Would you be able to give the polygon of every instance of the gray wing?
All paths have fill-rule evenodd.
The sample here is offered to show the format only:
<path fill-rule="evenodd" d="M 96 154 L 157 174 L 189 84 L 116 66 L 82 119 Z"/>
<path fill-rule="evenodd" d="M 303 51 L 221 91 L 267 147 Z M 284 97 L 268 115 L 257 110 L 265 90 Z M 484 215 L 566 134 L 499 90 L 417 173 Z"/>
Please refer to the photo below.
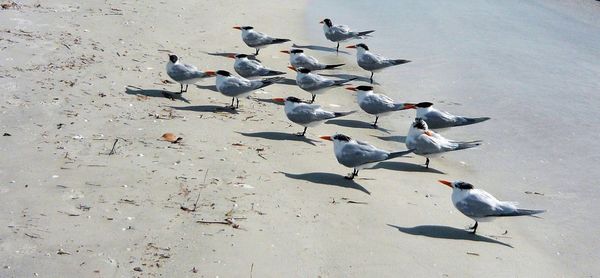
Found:
<path fill-rule="evenodd" d="M 205 74 L 202 72 L 197 70 L 197 68 L 193 66 L 184 64 L 174 64 L 167 72 L 170 78 L 171 78 L 176 81 L 182 81 L 192 79 L 205 77 Z"/>
<path fill-rule="evenodd" d="M 326 33 L 326 37 L 331 40 L 334 41 L 339 41 L 346 40 L 352 38 L 357 35 L 353 31 L 352 33 L 348 27 L 349 26 L 341 25 L 334 25 L 336 26 L 332 26 L 329 30 L 329 33 Z"/>
<path fill-rule="evenodd" d="M 251 47 L 260 46 L 268 44 L 272 42 L 273 38 L 263 33 L 259 32 L 251 32 L 245 37 L 243 39 L 246 44 Z"/>
<path fill-rule="evenodd" d="M 237 73 L 244 77 L 248 77 L 257 76 L 260 74 L 261 69 L 265 68 L 258 62 L 253 60 L 248 60 L 248 62 L 239 63 L 234 67 Z"/>
<path fill-rule="evenodd" d="M 380 95 L 373 94 L 366 97 L 363 101 L 359 103 L 359 106 L 366 112 L 370 114 L 378 114 L 386 112 L 395 111 L 397 105 L 390 98 Z"/>
<path fill-rule="evenodd" d="M 310 70 L 316 70 L 323 69 L 325 65 L 320 64 L 314 57 L 308 56 L 300 56 L 295 62 L 293 66 L 299 68 L 297 67 L 302 67 L 306 68 Z"/>
<path fill-rule="evenodd" d="M 368 52 L 369 53 L 366 53 L 357 61 L 360 67 L 367 70 L 375 70 L 384 68 L 390 66 L 390 64 L 386 62 L 386 58 L 376 55 L 372 53 Z"/>
<path fill-rule="evenodd" d="M 414 153 L 423 155 L 432 154 L 453 150 L 457 148 L 458 144 L 450 142 L 442 137 L 439 138 L 435 136 L 429 136 L 425 134 L 421 134 L 413 140 L 407 140 L 406 145 L 408 149 L 415 149 Z"/>
<path fill-rule="evenodd" d="M 302 105 L 297 107 L 288 114 L 287 115 L 288 119 L 295 123 L 300 124 L 307 124 L 313 122 L 322 121 L 333 118 L 335 117 L 334 113 L 320 109 L 314 107 L 310 105 Z"/>
<path fill-rule="evenodd" d="M 343 165 L 347 167 L 353 168 L 362 165 L 382 161 L 386 159 L 388 155 L 388 152 L 378 149 L 373 146 L 363 142 L 358 142 L 358 144 L 346 144 L 344 148 L 342 149 L 340 157 L 337 157 L 338 162 Z"/>
<path fill-rule="evenodd" d="M 237 96 L 237 95 L 251 91 L 255 88 L 252 87 L 252 82 L 246 79 L 245 79 L 234 77 L 235 78 L 230 78 L 226 81 L 228 82 L 223 82 L 222 86 L 218 88 L 220 92 L 227 96 Z"/>
<path fill-rule="evenodd" d="M 423 118 L 431 129 L 451 127 L 455 125 L 457 121 L 457 117 L 450 114 L 449 113 L 437 110 L 432 110 L 424 115 Z"/>
<path fill-rule="evenodd" d="M 303 89 L 308 91 L 312 91 L 321 89 L 329 87 L 335 85 L 335 81 L 327 79 L 315 74 L 307 74 L 300 80 L 298 80 L 298 85 Z"/>
<path fill-rule="evenodd" d="M 508 212 L 514 210 L 509 206 L 502 206 L 502 203 L 498 201 L 492 196 L 487 193 L 488 192 L 483 192 L 483 194 L 469 194 L 466 198 L 455 204 L 455 207 L 462 213 L 467 216 L 472 218 L 476 218 L 492 216 L 500 216 L 508 213 Z"/>

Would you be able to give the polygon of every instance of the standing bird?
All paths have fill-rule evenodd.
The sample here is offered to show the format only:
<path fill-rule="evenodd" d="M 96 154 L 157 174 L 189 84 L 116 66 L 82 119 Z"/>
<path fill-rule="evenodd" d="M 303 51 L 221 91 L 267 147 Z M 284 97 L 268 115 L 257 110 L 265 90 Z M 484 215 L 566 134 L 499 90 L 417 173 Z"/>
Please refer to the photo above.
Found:
<path fill-rule="evenodd" d="M 320 63 L 317 59 L 311 56 L 306 55 L 303 50 L 299 49 L 293 49 L 289 51 L 287 49 L 280 52 L 290 54 L 290 63 L 293 67 L 298 68 L 302 67 L 308 69 L 312 71 L 328 69 L 334 69 L 345 64 L 324 64 Z"/>
<path fill-rule="evenodd" d="M 375 31 L 376 30 L 372 30 L 359 32 L 352 31 L 348 26 L 344 25 L 334 25 L 330 19 L 327 18 L 319 23 L 324 24 L 323 27 L 325 37 L 329 40 L 337 43 L 336 52 L 340 51 L 339 50 L 339 42 L 344 41 L 357 38 L 361 38 Z"/>
<path fill-rule="evenodd" d="M 472 229 L 471 233 L 475 234 L 478 226 L 478 222 L 483 222 L 490 221 L 497 217 L 499 217 L 533 215 L 545 212 L 545 210 L 534 210 L 517 208 L 516 203 L 512 202 L 500 201 L 486 191 L 479 189 L 474 189 L 473 185 L 469 183 L 461 181 L 456 181 L 452 182 L 444 180 L 439 180 L 439 182 L 452 188 L 452 201 L 454 205 L 461 213 L 475 221 L 475 225 L 468 229 Z"/>
<path fill-rule="evenodd" d="M 382 94 L 377 94 L 373 92 L 373 87 L 361 85 L 357 87 L 348 87 L 345 89 L 357 92 L 357 101 L 361 109 L 367 113 L 376 116 L 373 126 L 377 129 L 377 122 L 379 117 L 388 115 L 393 112 L 408 109 L 413 109 L 415 108 L 414 104 L 410 103 L 402 103 L 396 102 L 392 99 Z"/>
<path fill-rule="evenodd" d="M 233 109 L 239 108 L 239 98 L 247 96 L 253 91 L 270 85 L 277 81 L 283 79 L 283 77 L 276 77 L 268 78 L 260 80 L 249 80 L 244 78 L 231 75 L 228 71 L 222 70 L 218 70 L 216 73 L 216 89 L 224 95 L 232 98 L 232 102 L 230 107 Z M 237 103 L 235 107 L 233 106 L 234 100 L 237 100 Z"/>
<path fill-rule="evenodd" d="M 376 148 L 376 147 L 365 142 L 358 141 L 342 134 L 336 134 L 333 136 L 322 136 L 319 138 L 326 140 L 333 141 L 334 145 L 334 151 L 337 161 L 346 167 L 353 168 L 353 172 L 344 178 L 353 180 L 351 179 L 358 175 L 359 170 L 372 167 L 376 164 L 383 161 L 399 157 L 413 152 L 413 150 L 394 152 L 390 152 Z"/>
<path fill-rule="evenodd" d="M 325 92 L 333 87 L 337 86 L 341 86 L 350 81 L 351 81 L 357 78 L 335 80 L 326 78 L 320 75 L 313 73 L 308 69 L 304 68 L 296 68 L 291 66 L 287 67 L 297 72 L 296 78 L 296 82 L 299 87 L 304 90 L 312 94 L 312 98 L 310 103 L 313 103 L 315 99 L 317 94 L 321 94 Z"/>
<path fill-rule="evenodd" d="M 255 55 L 259 55 L 259 50 L 273 44 L 279 44 L 290 41 L 289 39 L 274 38 L 263 33 L 255 31 L 252 26 L 236 26 L 232 28 L 242 30 L 242 39 L 246 44 L 248 46 L 256 49 Z"/>
<path fill-rule="evenodd" d="M 405 143 L 408 149 L 414 149 L 414 153 L 426 157 L 425 167 L 429 168 L 430 157 L 438 156 L 446 152 L 471 148 L 481 145 L 480 141 L 464 142 L 449 140 L 438 134 L 428 129 L 427 123 L 420 118 L 416 118 L 409 130 Z"/>
<path fill-rule="evenodd" d="M 215 71 L 199 71 L 195 66 L 181 63 L 176 55 L 170 54 L 169 57 L 169 61 L 166 66 L 166 70 L 169 77 L 180 84 L 180 90 L 179 94 L 187 91 L 189 84 L 193 84 L 199 81 L 200 79 L 208 77 L 215 76 Z M 185 85 L 185 91 L 184 88 L 184 83 Z"/>
<path fill-rule="evenodd" d="M 275 98 L 272 100 L 279 103 L 284 102 L 285 104 L 284 110 L 286 115 L 289 120 L 299 125 L 304 126 L 303 132 L 298 134 L 300 136 L 304 136 L 308 127 L 314 127 L 327 120 L 345 116 L 353 113 L 356 111 L 342 112 L 332 112 L 324 110 L 318 105 L 304 103 L 298 98 L 290 96 L 285 99 L 281 98 Z"/>
<path fill-rule="evenodd" d="M 248 55 L 244 54 L 233 54 L 227 57 L 235 59 L 234 66 L 235 71 L 241 76 L 246 78 L 262 76 L 268 76 L 281 75 L 286 73 L 284 72 L 271 70 L 263 66 L 259 61 L 253 60 L 248 59 Z"/>
<path fill-rule="evenodd" d="M 438 110 L 432 107 L 434 103 L 428 102 L 423 102 L 415 104 L 416 110 L 416 117 L 422 119 L 427 122 L 429 128 L 433 129 L 437 129 L 453 127 L 460 126 L 469 125 L 485 121 L 491 119 L 488 117 L 471 118 L 460 116 L 456 116 L 451 114 L 447 112 Z"/>
<path fill-rule="evenodd" d="M 354 45 L 348 46 L 346 48 L 357 48 L 357 62 L 359 66 L 363 69 L 371 72 L 370 80 L 373 84 L 373 76 L 375 72 L 378 72 L 386 68 L 411 62 L 412 61 L 401 59 L 390 59 L 370 52 L 368 46 L 362 43 Z"/>

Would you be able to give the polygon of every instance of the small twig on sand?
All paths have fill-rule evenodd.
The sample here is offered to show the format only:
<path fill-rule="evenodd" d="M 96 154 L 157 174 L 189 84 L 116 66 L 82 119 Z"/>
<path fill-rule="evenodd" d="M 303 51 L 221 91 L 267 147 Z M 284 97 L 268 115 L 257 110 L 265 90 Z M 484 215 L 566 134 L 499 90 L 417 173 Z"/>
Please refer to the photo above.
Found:
<path fill-rule="evenodd" d="M 252 263 L 251 266 L 250 274 L 250 278 L 251 278 L 254 276 L 252 275 L 254 263 Z"/>
<path fill-rule="evenodd" d="M 108 155 L 111 155 L 115 153 L 114 150 L 117 143 L 119 139 L 118 138 L 116 139 L 115 140 L 111 150 Z"/>

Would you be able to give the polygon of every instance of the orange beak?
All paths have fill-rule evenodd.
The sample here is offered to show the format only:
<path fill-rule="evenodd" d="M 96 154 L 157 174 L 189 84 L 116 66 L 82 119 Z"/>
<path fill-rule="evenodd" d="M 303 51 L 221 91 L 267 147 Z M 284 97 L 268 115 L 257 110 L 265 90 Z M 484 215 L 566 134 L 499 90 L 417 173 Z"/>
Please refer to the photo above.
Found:
<path fill-rule="evenodd" d="M 324 24 L 324 21 L 321 21 L 318 23 L 323 24 Z"/>
<path fill-rule="evenodd" d="M 209 76 L 216 76 L 216 72 L 214 71 L 205 71 L 205 74 Z"/>
<path fill-rule="evenodd" d="M 452 184 L 453 183 L 445 180 L 439 180 L 437 181 L 451 188 L 453 188 Z"/>
<path fill-rule="evenodd" d="M 356 48 L 356 46 L 354 45 L 350 45 L 350 46 L 345 47 L 347 48 Z"/>
<path fill-rule="evenodd" d="M 409 103 L 405 103 L 404 106 L 403 110 L 404 109 L 416 109 L 416 108 L 415 104 Z"/>
<path fill-rule="evenodd" d="M 331 136 L 320 136 L 319 138 L 330 141 L 334 141 L 333 140 Z"/>
<path fill-rule="evenodd" d="M 285 99 L 283 98 L 273 98 L 272 100 L 277 103 L 284 103 L 285 101 Z"/>
<path fill-rule="evenodd" d="M 426 134 L 428 136 L 433 136 L 433 132 L 432 132 L 429 130 L 425 131 L 424 134 Z"/>
<path fill-rule="evenodd" d="M 231 54 L 227 56 L 227 57 L 235 59 L 235 54 Z"/>
<path fill-rule="evenodd" d="M 357 88 L 353 87 L 346 87 L 345 89 L 352 91 L 357 91 Z"/>
<path fill-rule="evenodd" d="M 290 51 L 286 50 L 283 50 L 279 52 L 283 53 L 290 54 Z"/>
<path fill-rule="evenodd" d="M 241 27 L 239 26 L 234 26 L 233 29 L 236 29 L 241 30 Z"/>
<path fill-rule="evenodd" d="M 288 68 L 294 71 L 297 71 L 295 67 L 293 66 L 288 66 Z"/>

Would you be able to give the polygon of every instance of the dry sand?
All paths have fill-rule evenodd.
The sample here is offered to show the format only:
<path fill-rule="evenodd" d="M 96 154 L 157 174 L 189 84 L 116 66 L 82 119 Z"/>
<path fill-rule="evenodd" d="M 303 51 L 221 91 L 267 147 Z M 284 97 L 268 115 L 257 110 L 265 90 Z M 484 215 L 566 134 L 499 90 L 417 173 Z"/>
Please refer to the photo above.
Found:
<path fill-rule="evenodd" d="M 534 225 L 542 219 L 520 218 L 482 224 L 479 235 L 473 236 L 462 230 L 472 221 L 458 213 L 450 203 L 450 191 L 434 182 L 441 178 L 470 176 L 470 169 L 460 164 L 460 153 L 432 161 L 432 170 L 423 170 L 421 157 L 403 158 L 381 164 L 376 170 L 364 170 L 353 183 L 342 178 L 349 170 L 336 163 L 331 144 L 317 139 L 319 135 L 341 132 L 389 150 L 405 149 L 395 139 L 407 130 L 373 130 L 363 123 L 374 119 L 360 112 L 347 119 L 308 130 L 307 140 L 290 135 L 302 129 L 286 121 L 282 107 L 263 100 L 293 95 L 308 99 L 309 95 L 293 85 L 274 85 L 242 101 L 237 112 L 220 109 L 231 100 L 214 91 L 214 78 L 190 87 L 183 97 L 173 100 L 164 97 L 162 91 L 178 91 L 179 85 L 165 83 L 166 50 L 203 69 L 232 69 L 233 60 L 204 53 L 254 52 L 243 44 L 234 25 L 254 25 L 257 30 L 294 40 L 297 44 L 316 44 L 305 37 L 304 5 L 295 1 L 261 2 L 213 1 L 201 2 L 187 0 L 172 4 L 166 1 L 58 1 L 46 2 L 23 1 L 20 6 L 0 11 L 0 87 L 2 91 L 0 132 L 12 135 L 0 138 L 0 212 L 0 277 L 350 277 L 447 276 L 551 277 L 589 274 L 565 268 L 558 258 L 544 252 L 527 239 L 534 235 L 513 233 L 513 226 Z M 353 94 L 340 88 L 317 98 L 317 102 L 332 110 L 357 109 Z M 279 52 L 292 44 L 262 50 L 259 57 L 268 67 L 284 70 L 289 56 Z M 349 56 L 312 51 L 326 62 L 351 62 Z M 393 120 L 409 123 L 414 111 L 381 120 L 381 127 L 390 127 Z M 181 144 L 172 144 L 158 139 L 167 131 L 182 137 Z M 228 218 L 236 219 L 234 224 L 204 224 L 197 221 L 223 221 Z M 343 71 L 358 72 L 352 64 Z"/>

